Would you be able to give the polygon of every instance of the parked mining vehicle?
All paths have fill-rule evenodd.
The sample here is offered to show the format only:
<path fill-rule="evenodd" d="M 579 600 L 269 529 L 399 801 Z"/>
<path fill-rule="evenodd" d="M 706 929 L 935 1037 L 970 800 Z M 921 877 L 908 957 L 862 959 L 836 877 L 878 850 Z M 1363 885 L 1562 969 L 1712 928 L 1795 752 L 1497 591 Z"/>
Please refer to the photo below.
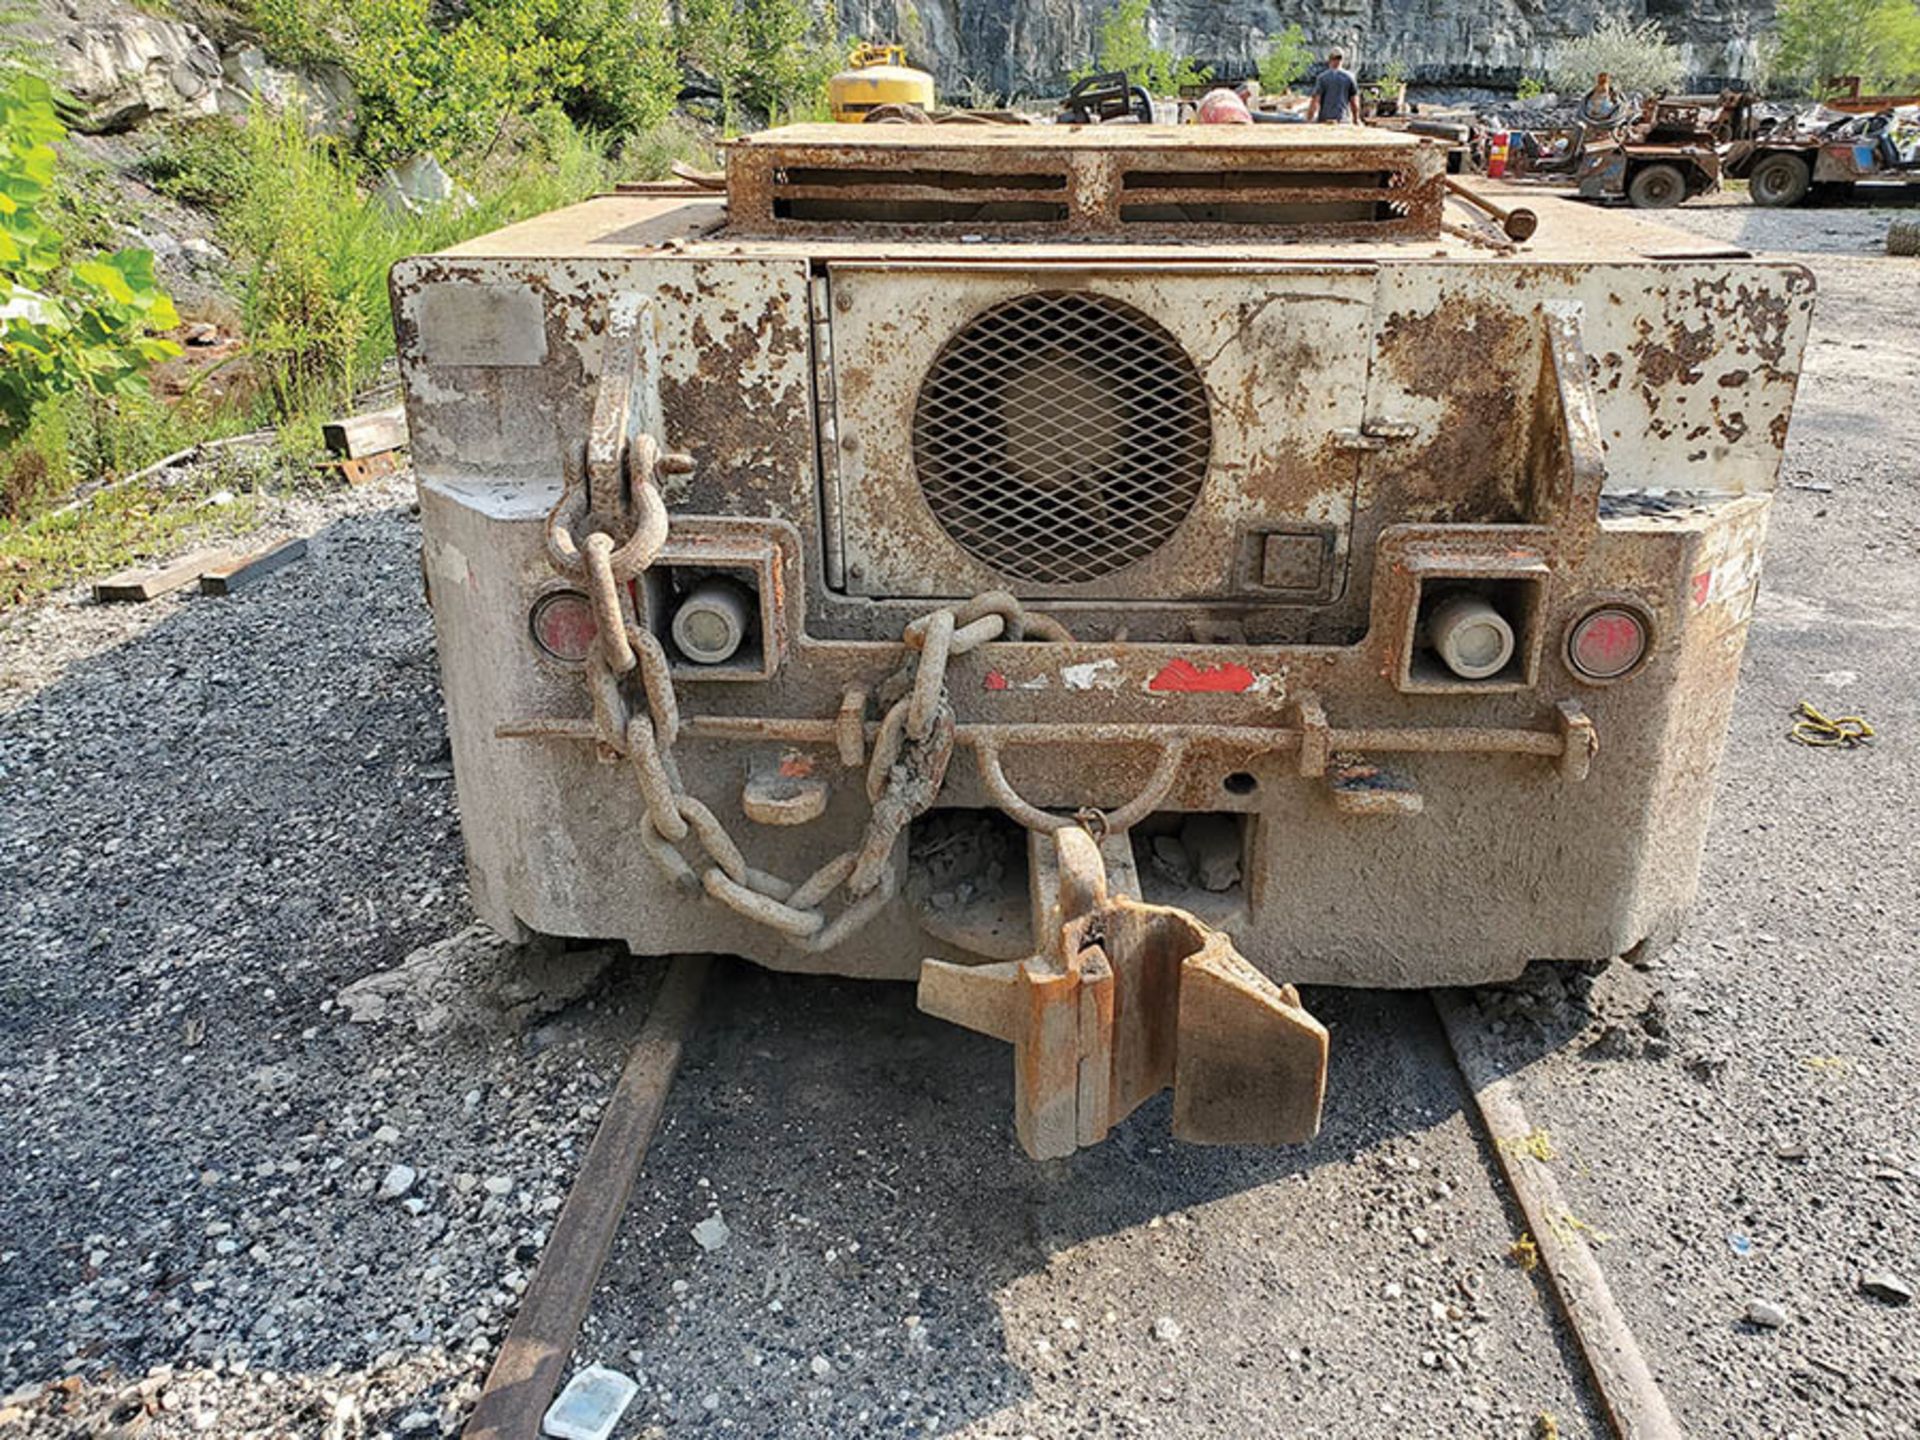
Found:
<path fill-rule="evenodd" d="M 1589 200 L 1623 196 L 1637 209 L 1665 209 L 1720 189 L 1722 165 L 1718 144 L 1750 129 L 1751 97 L 1744 92 L 1726 92 L 1718 96 L 1658 98 L 1646 103 L 1641 119 L 1626 130 L 1586 144 L 1578 156 L 1576 171 L 1580 196 Z"/>
<path fill-rule="evenodd" d="M 1908 187 L 1920 176 L 1920 112 L 1890 110 L 1774 127 L 1764 133 L 1728 146 L 1723 157 L 1725 174 L 1748 181 L 1749 198 L 1755 205 L 1778 208 L 1811 201 L 1840 201 L 1877 192 L 1894 200 L 1910 199 Z"/>
<path fill-rule="evenodd" d="M 1318 1125 L 1327 1043 L 1292 984 L 1421 987 L 1505 980 L 1536 958 L 1593 962 L 1670 938 L 1689 907 L 1813 296 L 1808 272 L 1555 198 L 1526 249 L 1445 204 L 1444 143 L 1348 126 L 799 126 L 732 142 L 725 188 L 633 187 L 395 267 L 393 296 L 474 904 L 501 932 L 623 939 L 637 954 L 721 950 L 785 970 L 918 980 L 922 1007 L 1014 1044 L 1016 1134 L 1033 1155 L 1067 1154 L 1171 1084 L 1175 1133 L 1200 1141 L 1303 1141 Z"/>

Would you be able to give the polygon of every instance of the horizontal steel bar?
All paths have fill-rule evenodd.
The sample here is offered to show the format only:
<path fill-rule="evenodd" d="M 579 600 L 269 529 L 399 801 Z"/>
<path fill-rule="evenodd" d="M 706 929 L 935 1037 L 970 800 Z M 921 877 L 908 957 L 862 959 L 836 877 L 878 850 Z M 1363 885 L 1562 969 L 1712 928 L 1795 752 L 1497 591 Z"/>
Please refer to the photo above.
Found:
<path fill-rule="evenodd" d="M 1148 744 L 1174 740 L 1241 748 L 1251 752 L 1275 753 L 1299 747 L 1302 733 L 1295 727 L 1126 723 L 1034 723 L 957 725 L 956 743 L 965 745 L 1028 746 L 1043 744 Z M 1361 753 L 1500 753 L 1559 757 L 1567 745 L 1561 732 L 1498 727 L 1375 727 L 1328 729 L 1330 750 Z M 834 745 L 838 737 L 835 720 L 779 717 L 689 716 L 683 722 L 683 732 L 688 738 Z M 595 740 L 598 735 L 591 720 L 535 719 L 499 725 L 496 738 Z M 879 726 L 870 721 L 866 727 L 870 740 Z"/>

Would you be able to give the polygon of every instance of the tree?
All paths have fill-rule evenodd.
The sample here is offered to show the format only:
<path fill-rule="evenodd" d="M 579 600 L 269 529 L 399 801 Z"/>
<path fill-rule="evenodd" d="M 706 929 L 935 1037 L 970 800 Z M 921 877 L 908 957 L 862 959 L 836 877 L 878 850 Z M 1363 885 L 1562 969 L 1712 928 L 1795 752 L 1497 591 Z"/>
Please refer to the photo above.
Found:
<path fill-rule="evenodd" d="M 1097 30 L 1097 71 L 1125 73 L 1129 81 L 1146 89 L 1151 95 L 1174 96 L 1182 85 L 1205 82 L 1210 71 L 1153 44 L 1148 15 L 1150 0 L 1121 0 L 1101 21 Z"/>
<path fill-rule="evenodd" d="M 1311 70 L 1315 55 L 1299 24 L 1293 23 L 1280 33 L 1268 37 L 1268 45 L 1259 62 L 1259 79 L 1263 92 L 1286 93 Z"/>
<path fill-rule="evenodd" d="M 1913 0 L 1780 0 L 1776 11 L 1777 31 L 1773 71 L 1784 80 L 1815 94 L 1823 93 L 1830 77 L 1859 74 L 1868 89 L 1900 90 L 1920 79 L 1920 6 Z"/>
<path fill-rule="evenodd" d="M 1681 50 L 1668 41 L 1657 22 L 1647 21 L 1635 25 L 1620 17 L 1610 17 L 1599 22 L 1589 34 L 1561 43 L 1554 48 L 1549 78 L 1554 89 L 1564 95 L 1583 95 L 1593 86 L 1596 75 L 1605 71 L 1623 93 L 1650 95 L 1670 92 L 1681 83 L 1687 67 Z"/>
<path fill-rule="evenodd" d="M 817 18 L 805 0 L 680 0 L 677 31 L 680 50 L 690 64 L 710 77 L 720 90 L 723 127 L 733 129 L 742 109 L 768 118 L 817 105 L 830 75 L 844 63 L 844 55 L 833 43 L 838 17 L 832 5 Z"/>

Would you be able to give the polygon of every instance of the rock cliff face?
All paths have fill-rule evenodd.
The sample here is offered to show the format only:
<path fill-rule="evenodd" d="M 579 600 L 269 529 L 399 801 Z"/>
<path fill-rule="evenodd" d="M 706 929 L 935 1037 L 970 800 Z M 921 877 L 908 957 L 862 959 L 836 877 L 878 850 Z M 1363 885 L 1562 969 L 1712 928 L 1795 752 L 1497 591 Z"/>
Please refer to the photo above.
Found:
<path fill-rule="evenodd" d="M 81 108 L 73 127 L 89 134 L 131 130 L 154 116 L 189 118 L 219 114 L 242 115 L 255 96 L 277 105 L 299 102 L 317 126 L 333 133 L 348 133 L 354 124 L 352 88 L 344 71 L 333 65 L 296 72 L 272 65 L 258 46 L 242 41 L 226 44 L 195 22 L 209 18 L 195 10 L 162 15 L 143 12 L 117 0 L 42 0 L 38 6 L 4 17 L 3 38 L 46 64 Z"/>
<path fill-rule="evenodd" d="M 1671 38 L 1685 47 L 1696 83 L 1751 75 L 1760 37 L 1771 25 L 1775 0 L 1551 0 L 1291 0 L 1153 0 L 1149 21 L 1156 44 L 1212 65 L 1217 75 L 1247 74 L 1265 47 L 1265 37 L 1298 22 L 1316 49 L 1339 45 L 1369 71 L 1400 59 L 1419 82 L 1506 85 L 1543 72 L 1554 43 L 1585 33 L 1608 13 L 1660 20 Z M 915 63 L 934 71 L 943 96 L 964 100 L 972 92 L 1033 95 L 1059 93 L 1067 74 L 1090 63 L 1099 21 L 1116 0 L 840 0 L 839 13 L 846 33 L 908 42 Z"/>

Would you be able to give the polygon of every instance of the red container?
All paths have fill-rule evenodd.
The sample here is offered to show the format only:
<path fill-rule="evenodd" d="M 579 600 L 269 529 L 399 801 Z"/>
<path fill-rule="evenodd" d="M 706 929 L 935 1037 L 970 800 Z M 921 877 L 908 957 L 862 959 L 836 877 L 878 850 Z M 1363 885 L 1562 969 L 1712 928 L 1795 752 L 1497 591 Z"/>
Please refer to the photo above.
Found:
<path fill-rule="evenodd" d="M 1488 173 L 1489 178 L 1501 178 L 1505 174 L 1509 152 L 1510 132 L 1501 131 L 1489 133 Z"/>

